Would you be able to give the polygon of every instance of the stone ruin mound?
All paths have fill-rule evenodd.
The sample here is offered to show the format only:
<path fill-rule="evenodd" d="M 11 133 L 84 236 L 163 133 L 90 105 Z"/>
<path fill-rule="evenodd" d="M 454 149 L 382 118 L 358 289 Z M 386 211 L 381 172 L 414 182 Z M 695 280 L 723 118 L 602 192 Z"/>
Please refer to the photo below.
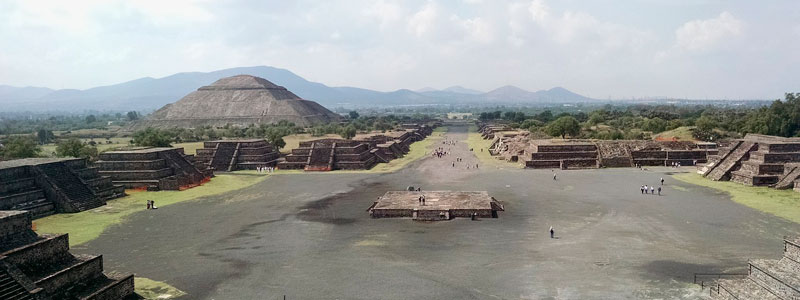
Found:
<path fill-rule="evenodd" d="M 204 142 L 204 148 L 198 149 L 196 159 L 207 167 L 217 171 L 253 170 L 262 167 L 274 167 L 277 163 L 279 154 L 274 146 L 262 139 L 246 139 L 244 140 L 221 140 Z"/>
<path fill-rule="evenodd" d="M 180 190 L 199 185 L 209 180 L 213 175 L 213 171 L 209 169 L 201 162 L 196 161 L 192 155 L 185 155 L 182 148 L 141 148 L 129 150 L 104 152 L 100 154 L 100 160 L 96 162 L 101 175 L 109 176 L 114 183 L 129 189 L 164 190 Z"/>
<path fill-rule="evenodd" d="M 20 210 L 30 212 L 32 217 L 37 218 L 60 212 L 71 213 L 78 212 L 98 207 L 106 204 L 106 200 L 124 196 L 124 187 L 113 184 L 111 178 L 101 175 L 96 167 L 88 167 L 86 159 L 63 159 L 31 158 L 0 162 L 0 210 Z"/>
<path fill-rule="evenodd" d="M 754 134 L 748 134 L 742 139 L 735 140 L 720 148 L 718 155 L 711 156 L 709 163 L 701 168 L 698 172 L 709 179 L 716 180 L 730 180 L 748 185 L 761 186 L 769 186 L 781 189 L 794 189 L 800 192 L 800 138 L 786 138 Z"/>
<path fill-rule="evenodd" d="M 370 169 L 380 162 L 387 162 L 405 155 L 413 142 L 420 141 L 432 133 L 434 129 L 430 126 L 413 124 L 403 124 L 404 130 L 360 135 L 351 140 L 341 139 L 321 139 L 303 142 L 289 154 L 278 165 L 278 169 L 301 169 L 307 171 L 358 170 Z"/>
<path fill-rule="evenodd" d="M 577 169 L 586 168 L 649 166 L 667 166 L 673 163 L 679 163 L 684 166 L 705 163 L 708 155 L 716 154 L 716 144 L 710 143 L 700 143 L 685 141 L 608 140 L 573 140 L 539 139 L 532 138 L 528 132 L 493 131 L 492 127 L 486 125 L 483 130 L 494 134 L 485 134 L 483 138 L 494 138 L 489 150 L 492 155 L 497 156 L 507 161 L 524 163 L 527 168 Z"/>
<path fill-rule="evenodd" d="M 205 126 L 220 127 L 229 124 L 235 126 L 246 126 L 253 124 L 275 123 L 285 120 L 300 126 L 309 126 L 313 124 L 341 121 L 341 117 L 316 102 L 302 99 L 285 88 L 274 84 L 265 79 L 248 75 L 239 75 L 220 79 L 210 85 L 202 87 L 174 103 L 169 104 L 158 110 L 146 119 L 136 123 L 133 128 L 156 127 L 164 128 L 169 127 L 195 128 Z"/>
<path fill-rule="evenodd" d="M 74 255 L 69 252 L 68 235 L 38 235 L 32 230 L 31 215 L 26 211 L 0 211 L 0 299 L 18 299 L 22 300 L 47 299 L 78 299 L 95 300 L 118 299 L 142 299 L 134 291 L 134 276 L 130 274 L 103 273 L 103 257 L 99 255 Z"/>

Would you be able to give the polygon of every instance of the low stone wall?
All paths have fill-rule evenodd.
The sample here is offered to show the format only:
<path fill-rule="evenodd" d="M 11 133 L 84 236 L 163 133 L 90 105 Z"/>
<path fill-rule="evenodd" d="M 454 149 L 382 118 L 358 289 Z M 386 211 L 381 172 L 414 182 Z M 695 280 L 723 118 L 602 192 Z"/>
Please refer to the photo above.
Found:
<path fill-rule="evenodd" d="M 592 152 L 537 152 L 531 153 L 531 159 L 536 160 L 545 160 L 566 159 L 570 159 L 589 158 L 596 159 L 598 155 L 596 151 Z"/>
<path fill-rule="evenodd" d="M 134 293 L 134 275 L 128 275 L 123 278 L 116 281 L 113 284 L 109 285 L 85 298 L 83 300 L 114 300 L 123 299 L 128 296 Z"/>
<path fill-rule="evenodd" d="M 632 167 L 631 163 L 631 159 L 628 157 L 608 157 L 606 158 L 602 158 L 601 162 L 601 166 L 606 167 Z"/>
<path fill-rule="evenodd" d="M 155 159 L 157 160 L 137 161 L 105 161 L 101 163 L 97 164 L 100 170 L 104 171 L 125 170 L 156 170 L 168 167 L 166 166 L 165 160 L 161 159 Z"/>
<path fill-rule="evenodd" d="M 69 251 L 68 234 L 63 234 L 56 236 L 47 238 L 25 246 L 15 249 L 3 254 L 7 257 L 8 261 L 14 264 L 22 271 L 27 273 L 49 267 L 53 262 L 60 261 L 70 255 Z"/>
<path fill-rule="evenodd" d="M 528 168 L 552 168 L 557 169 L 561 167 L 561 162 L 557 160 L 528 160 L 526 161 L 525 162 L 525 167 Z"/>
<path fill-rule="evenodd" d="M 586 152 L 597 151 L 597 147 L 595 145 L 589 144 L 569 145 L 571 144 L 544 144 L 542 145 L 534 145 L 534 149 L 538 152 Z"/>
<path fill-rule="evenodd" d="M 31 218 L 30 214 L 26 213 L 15 213 L 3 216 L 0 220 L 0 241 L 11 240 L 18 236 L 20 232 L 25 232 L 31 230 Z"/>
<path fill-rule="evenodd" d="M 92 279 L 102 274 L 103 267 L 102 256 L 96 256 L 51 275 L 35 282 L 36 286 L 42 288 L 49 294 L 53 294 L 66 286 L 74 284 L 78 282 L 84 282 Z"/>
<path fill-rule="evenodd" d="M 789 143 L 787 144 L 762 144 L 765 146 L 763 150 L 774 153 L 779 152 L 800 152 L 800 144 L 796 143 Z"/>

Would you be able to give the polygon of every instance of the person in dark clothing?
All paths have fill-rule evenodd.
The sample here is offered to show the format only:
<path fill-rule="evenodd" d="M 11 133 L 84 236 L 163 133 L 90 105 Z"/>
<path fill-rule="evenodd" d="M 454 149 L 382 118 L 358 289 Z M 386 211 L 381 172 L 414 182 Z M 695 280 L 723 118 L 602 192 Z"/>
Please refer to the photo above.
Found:
<path fill-rule="evenodd" d="M 554 230 L 553 226 L 550 226 L 549 233 L 550 233 L 550 237 L 553 238 L 554 238 Z"/>

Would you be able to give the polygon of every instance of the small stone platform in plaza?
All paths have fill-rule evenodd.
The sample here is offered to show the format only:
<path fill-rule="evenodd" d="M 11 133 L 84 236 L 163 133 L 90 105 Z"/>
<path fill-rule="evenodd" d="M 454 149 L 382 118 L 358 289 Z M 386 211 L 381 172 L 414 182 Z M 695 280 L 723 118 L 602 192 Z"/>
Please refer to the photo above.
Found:
<path fill-rule="evenodd" d="M 485 191 L 390 191 L 380 197 L 368 210 L 372 218 L 410 218 L 414 220 L 427 221 L 449 220 L 458 217 L 468 218 L 472 217 L 481 218 L 498 218 L 497 211 L 504 211 L 504 206 Z M 419 198 L 424 196 L 424 204 Z"/>

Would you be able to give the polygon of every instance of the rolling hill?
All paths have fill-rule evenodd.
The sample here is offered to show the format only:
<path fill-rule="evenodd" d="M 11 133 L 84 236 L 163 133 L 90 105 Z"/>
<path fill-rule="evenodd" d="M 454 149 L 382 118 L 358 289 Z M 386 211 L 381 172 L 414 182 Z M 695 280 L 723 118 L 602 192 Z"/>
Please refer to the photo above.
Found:
<path fill-rule="evenodd" d="M 107 110 L 125 111 L 130 110 L 153 110 L 174 102 L 200 87 L 211 83 L 223 77 L 246 74 L 262 77 L 286 88 L 305 99 L 313 100 L 329 108 L 338 107 L 380 106 L 465 103 L 482 104 L 525 103 L 581 102 L 594 100 L 560 88 L 532 92 L 511 86 L 502 87 L 486 93 L 458 86 L 437 90 L 429 88 L 419 91 L 403 89 L 390 92 L 383 92 L 353 87 L 330 87 L 320 83 L 309 81 L 285 69 L 263 66 L 224 69 L 211 72 L 192 72 L 180 73 L 161 78 L 146 77 L 118 84 L 81 90 L 70 89 L 54 90 L 45 88 L 0 86 L 0 103 L 5 111 L 62 111 Z"/>

